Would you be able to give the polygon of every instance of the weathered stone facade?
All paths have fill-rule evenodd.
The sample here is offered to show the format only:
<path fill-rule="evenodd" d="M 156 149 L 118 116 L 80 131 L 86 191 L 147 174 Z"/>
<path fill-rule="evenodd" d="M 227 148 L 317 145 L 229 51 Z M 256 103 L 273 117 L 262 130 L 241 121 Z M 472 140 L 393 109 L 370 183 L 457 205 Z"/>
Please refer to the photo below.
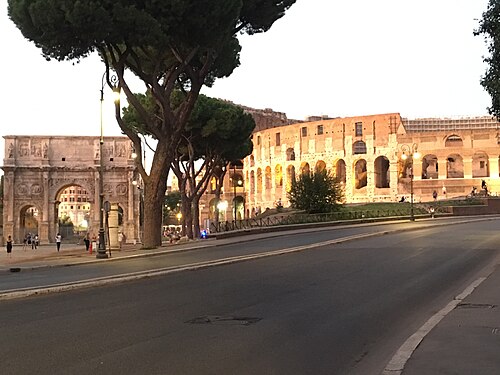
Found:
<path fill-rule="evenodd" d="M 482 117 L 451 119 L 427 119 L 405 120 L 397 113 L 385 114 L 344 118 L 316 118 L 312 121 L 274 127 L 268 126 L 255 131 L 253 135 L 254 152 L 244 160 L 246 207 L 247 214 L 273 207 L 279 199 L 286 206 L 288 202 L 286 194 L 293 178 L 304 171 L 327 168 L 340 179 L 345 189 L 346 203 L 363 202 L 396 201 L 403 196 L 409 197 L 412 172 L 414 201 L 430 201 L 435 190 L 441 199 L 468 195 L 475 186 L 480 192 L 483 179 L 487 185 L 490 193 L 495 194 L 500 191 L 499 168 L 499 123 L 490 117 Z M 418 150 L 421 157 L 413 161 L 413 166 L 402 159 L 403 153 L 408 154 L 411 149 Z"/>
<path fill-rule="evenodd" d="M 2 167 L 5 179 L 4 192 L 4 208 L 3 212 L 4 236 L 12 235 L 15 242 L 20 243 L 25 234 L 24 221 L 26 210 L 33 208 L 37 213 L 38 232 L 41 242 L 52 242 L 58 230 L 58 209 L 60 192 L 69 186 L 80 186 L 90 193 L 91 210 L 89 232 L 97 234 L 99 223 L 99 212 L 98 208 L 99 196 L 98 188 L 99 184 L 100 146 L 100 137 L 54 136 L 5 136 L 5 154 Z M 139 192 L 132 184 L 137 175 L 132 153 L 131 143 L 127 137 L 104 137 L 103 150 L 103 165 L 104 201 L 119 205 L 123 213 L 122 229 L 129 241 L 139 238 Z"/>

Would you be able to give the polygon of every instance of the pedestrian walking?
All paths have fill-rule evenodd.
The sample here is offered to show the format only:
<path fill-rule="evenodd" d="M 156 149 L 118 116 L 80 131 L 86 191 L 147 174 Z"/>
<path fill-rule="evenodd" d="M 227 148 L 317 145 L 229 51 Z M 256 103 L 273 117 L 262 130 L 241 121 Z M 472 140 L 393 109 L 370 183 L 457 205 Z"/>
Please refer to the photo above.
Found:
<path fill-rule="evenodd" d="M 62 237 L 60 233 L 57 233 L 56 238 L 55 236 L 57 250 L 59 253 L 61 245 Z"/>
<path fill-rule="evenodd" d="M 23 239 L 23 250 L 26 251 L 27 243 L 28 238 L 26 234 Z"/>
<path fill-rule="evenodd" d="M 10 258 L 11 258 L 12 252 L 12 246 L 13 248 L 12 242 L 12 238 L 9 234 L 6 245 L 7 256 Z"/>
<path fill-rule="evenodd" d="M 436 190 L 434 190 L 432 194 L 434 201 L 437 201 L 438 194 Z"/>
<path fill-rule="evenodd" d="M 123 241 L 123 236 L 122 232 L 119 232 L 118 235 L 119 248 L 121 251 L 122 247 Z"/>

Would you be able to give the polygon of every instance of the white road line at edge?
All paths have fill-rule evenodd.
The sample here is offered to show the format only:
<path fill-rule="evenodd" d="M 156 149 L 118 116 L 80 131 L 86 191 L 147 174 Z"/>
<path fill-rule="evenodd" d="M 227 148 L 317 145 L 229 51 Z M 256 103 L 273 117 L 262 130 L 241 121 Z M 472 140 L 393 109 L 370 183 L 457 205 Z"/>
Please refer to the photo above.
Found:
<path fill-rule="evenodd" d="M 407 362 L 419 344 L 432 329 L 449 313 L 478 287 L 488 277 L 480 277 L 469 285 L 462 293 L 457 296 L 419 328 L 414 334 L 407 339 L 394 355 L 382 373 L 382 375 L 400 375 L 402 372 Z"/>

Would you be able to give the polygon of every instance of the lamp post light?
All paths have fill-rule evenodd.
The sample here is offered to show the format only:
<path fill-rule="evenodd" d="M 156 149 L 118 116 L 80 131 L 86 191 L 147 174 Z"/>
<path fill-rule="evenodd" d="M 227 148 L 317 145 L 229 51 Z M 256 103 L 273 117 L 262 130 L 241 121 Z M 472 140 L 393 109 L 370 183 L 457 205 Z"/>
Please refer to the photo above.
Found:
<path fill-rule="evenodd" d="M 119 102 L 119 94 L 118 79 L 116 75 L 109 75 L 109 71 L 106 70 L 102 77 L 100 95 L 100 130 L 99 153 L 99 182 L 98 186 L 99 200 L 99 230 L 98 234 L 99 240 L 99 245 L 96 254 L 96 258 L 101 259 L 109 258 L 106 251 L 104 224 L 104 184 L 103 177 L 104 173 L 103 152 L 104 137 L 103 132 L 103 113 L 104 89 L 106 82 L 113 90 L 115 103 Z"/>
<path fill-rule="evenodd" d="M 414 161 L 420 159 L 420 154 L 418 151 L 418 146 L 415 142 L 411 146 L 404 144 L 401 147 L 402 154 L 401 159 L 406 162 L 407 161 L 410 174 L 410 220 L 415 222 L 414 209 L 414 192 L 413 188 L 414 172 Z M 406 169 L 406 163 L 405 166 Z"/>

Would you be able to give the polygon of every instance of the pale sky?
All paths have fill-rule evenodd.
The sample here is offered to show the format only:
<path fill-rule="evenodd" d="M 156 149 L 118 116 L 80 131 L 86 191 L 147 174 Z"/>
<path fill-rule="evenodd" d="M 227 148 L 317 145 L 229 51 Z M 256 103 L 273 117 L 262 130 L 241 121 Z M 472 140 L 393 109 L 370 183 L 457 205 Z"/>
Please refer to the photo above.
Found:
<path fill-rule="evenodd" d="M 486 115 L 491 101 L 479 82 L 486 68 L 482 60 L 487 51 L 483 38 L 472 36 L 489 0 L 299 0 L 281 20 L 277 21 L 269 32 L 240 38 L 242 46 L 241 65 L 230 77 L 216 82 L 213 88 L 201 90 L 205 94 L 255 108 L 268 108 L 285 113 L 289 118 L 301 120 L 310 115 L 351 116 L 398 112 L 404 117 L 438 117 Z M 79 63 L 46 61 L 34 44 L 26 40 L 7 16 L 7 0 L 0 0 L 0 37 L 3 53 L 0 62 L 0 79 L 3 95 L 1 135 L 98 135 L 100 131 L 99 99 L 104 66 L 95 54 Z M 114 120 L 111 94 L 105 91 L 104 135 L 119 135 L 120 131 Z M 0 155 L 4 156 L 4 141 L 0 138 Z"/>

